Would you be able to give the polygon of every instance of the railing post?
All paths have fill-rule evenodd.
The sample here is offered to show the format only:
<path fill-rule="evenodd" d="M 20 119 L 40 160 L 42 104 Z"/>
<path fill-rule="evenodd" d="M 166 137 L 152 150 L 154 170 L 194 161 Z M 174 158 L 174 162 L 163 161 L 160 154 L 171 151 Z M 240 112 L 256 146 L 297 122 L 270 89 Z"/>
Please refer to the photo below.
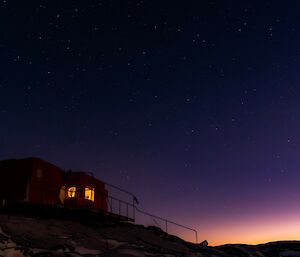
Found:
<path fill-rule="evenodd" d="M 135 223 L 135 201 L 133 197 L 133 219 Z"/>

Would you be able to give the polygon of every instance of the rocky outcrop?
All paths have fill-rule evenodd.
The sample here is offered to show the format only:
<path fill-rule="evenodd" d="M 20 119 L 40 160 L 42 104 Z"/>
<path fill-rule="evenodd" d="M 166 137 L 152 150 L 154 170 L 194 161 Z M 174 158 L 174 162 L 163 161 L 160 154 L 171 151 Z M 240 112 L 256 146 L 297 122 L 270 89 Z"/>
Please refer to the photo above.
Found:
<path fill-rule="evenodd" d="M 41 218 L 16 215 L 7 216 L 2 214 L 0 218 L 0 256 L 9 257 L 82 257 L 102 256 L 111 257 L 115 257 L 119 256 L 124 257 L 134 256 L 139 257 L 156 257 L 160 256 L 169 257 L 181 256 L 186 257 L 261 257 L 300 256 L 300 242 L 278 242 L 255 246 L 247 245 L 227 245 L 216 247 L 209 247 L 206 241 L 197 245 L 185 241 L 177 237 L 169 235 L 158 228 L 152 227 L 147 228 L 143 226 L 125 223 L 121 223 L 112 225 L 105 225 L 97 223 L 89 223 L 60 219 Z"/>

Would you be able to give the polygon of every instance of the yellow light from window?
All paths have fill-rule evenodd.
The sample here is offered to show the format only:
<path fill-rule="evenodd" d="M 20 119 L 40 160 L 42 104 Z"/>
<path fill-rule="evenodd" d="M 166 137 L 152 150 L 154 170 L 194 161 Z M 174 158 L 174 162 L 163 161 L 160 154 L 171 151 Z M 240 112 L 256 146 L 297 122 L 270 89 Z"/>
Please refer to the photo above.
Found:
<path fill-rule="evenodd" d="M 94 198 L 95 192 L 94 188 L 89 187 L 85 187 L 85 199 L 92 201 L 94 201 Z"/>
<path fill-rule="evenodd" d="M 67 190 L 67 196 L 70 198 L 74 198 L 76 194 L 76 187 L 69 187 Z"/>

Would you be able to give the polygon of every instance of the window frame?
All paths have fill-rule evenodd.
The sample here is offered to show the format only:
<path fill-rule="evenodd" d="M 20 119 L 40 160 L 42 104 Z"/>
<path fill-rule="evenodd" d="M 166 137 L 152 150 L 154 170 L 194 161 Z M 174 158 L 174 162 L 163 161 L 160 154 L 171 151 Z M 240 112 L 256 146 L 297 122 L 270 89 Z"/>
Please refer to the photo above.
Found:
<path fill-rule="evenodd" d="M 88 201 L 94 202 L 95 200 L 95 188 L 94 188 L 90 186 L 85 186 L 84 197 L 85 200 L 90 200 Z M 89 192 L 88 196 L 87 193 L 87 192 Z"/>
<path fill-rule="evenodd" d="M 70 199 L 75 198 L 76 198 L 77 192 L 77 187 L 75 186 L 68 186 L 66 192 L 67 190 L 67 198 L 72 198 Z M 76 190 L 71 190 L 71 189 L 75 189 Z"/>

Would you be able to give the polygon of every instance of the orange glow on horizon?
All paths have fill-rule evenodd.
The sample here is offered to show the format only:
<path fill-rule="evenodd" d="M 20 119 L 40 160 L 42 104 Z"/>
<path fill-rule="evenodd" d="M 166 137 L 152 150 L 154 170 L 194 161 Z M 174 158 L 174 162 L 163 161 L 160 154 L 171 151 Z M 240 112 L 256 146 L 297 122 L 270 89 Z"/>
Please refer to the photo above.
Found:
<path fill-rule="evenodd" d="M 250 244 L 254 245 L 277 241 L 291 241 L 300 240 L 300 220 L 299 215 L 300 211 L 300 207 L 293 205 L 292 207 L 286 206 L 281 208 L 277 206 L 273 208 L 266 205 L 266 208 L 256 208 L 242 209 L 226 212 L 212 213 L 209 216 L 206 212 L 198 213 L 194 213 L 192 217 L 184 212 L 178 213 L 169 219 L 178 223 L 197 230 L 198 234 L 198 243 L 207 240 L 210 247 L 227 244 Z M 185 240 L 194 243 L 196 242 L 195 232 L 169 224 L 168 227 L 168 233 L 180 237 Z M 142 218 L 138 217 L 137 222 L 147 226 L 151 225 L 158 226 L 165 231 L 165 224 L 159 221 L 155 223 L 150 219 Z"/>
<path fill-rule="evenodd" d="M 198 237 L 200 242 L 207 240 L 210 246 L 215 246 L 227 244 L 252 244 L 254 245 L 277 241 L 287 241 L 300 240 L 300 218 L 296 217 L 287 217 L 273 218 L 246 220 L 231 221 L 226 223 L 213 225 L 199 225 L 198 227 L 203 228 L 198 230 Z M 195 242 L 195 235 L 189 231 L 177 231 L 178 235 L 185 240 L 192 242 Z"/>

